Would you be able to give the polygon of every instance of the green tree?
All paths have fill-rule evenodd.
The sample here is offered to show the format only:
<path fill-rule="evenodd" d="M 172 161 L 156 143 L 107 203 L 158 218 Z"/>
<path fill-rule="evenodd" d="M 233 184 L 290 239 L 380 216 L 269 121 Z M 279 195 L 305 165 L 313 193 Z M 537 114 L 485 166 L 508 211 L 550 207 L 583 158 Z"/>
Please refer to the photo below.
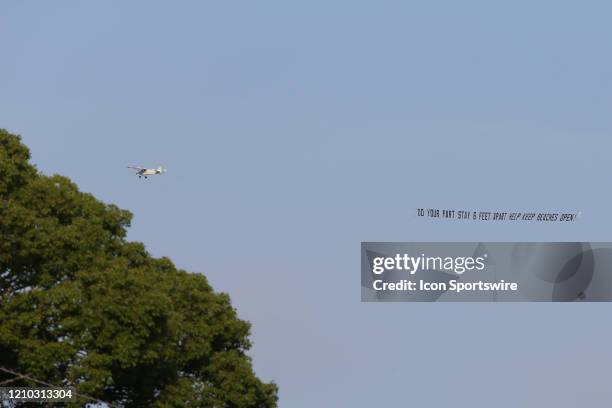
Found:
<path fill-rule="evenodd" d="M 126 229 L 130 226 L 131 214 L 81 191 L 66 177 L 41 175 L 30 162 L 29 149 L 21 143 L 21 138 L 0 128 L 0 366 L 55 384 L 75 386 L 78 391 L 103 400 L 129 407 L 276 407 L 278 390 L 274 383 L 263 383 L 253 372 L 250 358 L 244 353 L 251 347 L 249 322 L 239 320 L 227 294 L 214 293 L 205 276 L 178 270 L 168 258 L 156 259 L 149 255 L 142 244 L 126 241 Z M 11 378 L 0 373 L 0 381 Z"/>

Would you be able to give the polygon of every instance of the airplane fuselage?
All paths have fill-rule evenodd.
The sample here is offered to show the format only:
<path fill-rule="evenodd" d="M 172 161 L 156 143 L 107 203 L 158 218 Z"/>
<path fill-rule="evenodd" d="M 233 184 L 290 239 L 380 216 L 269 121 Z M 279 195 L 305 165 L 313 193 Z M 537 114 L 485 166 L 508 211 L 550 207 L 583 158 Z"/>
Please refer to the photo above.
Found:
<path fill-rule="evenodd" d="M 155 168 L 149 168 L 132 166 L 128 166 L 128 168 L 135 170 L 136 170 L 136 175 L 140 178 L 145 177 L 143 178 L 148 178 L 148 176 L 159 175 L 160 175 L 166 172 L 167 170 L 160 166 L 161 167 Z"/>
<path fill-rule="evenodd" d="M 139 175 L 151 175 L 162 174 L 160 173 L 162 172 L 157 169 L 143 169 L 138 172 Z"/>

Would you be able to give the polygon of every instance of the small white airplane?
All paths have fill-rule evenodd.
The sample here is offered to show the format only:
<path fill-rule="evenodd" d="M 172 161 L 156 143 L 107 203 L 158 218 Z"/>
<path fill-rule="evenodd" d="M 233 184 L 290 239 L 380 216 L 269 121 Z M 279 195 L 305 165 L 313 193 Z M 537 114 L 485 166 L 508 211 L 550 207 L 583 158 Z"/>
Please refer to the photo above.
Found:
<path fill-rule="evenodd" d="M 160 175 L 168 171 L 161 166 L 156 169 L 152 168 L 148 168 L 131 166 L 126 167 L 137 171 L 136 172 L 139 178 L 145 177 L 143 178 L 147 179 L 149 175 L 150 176 L 155 175 Z"/>

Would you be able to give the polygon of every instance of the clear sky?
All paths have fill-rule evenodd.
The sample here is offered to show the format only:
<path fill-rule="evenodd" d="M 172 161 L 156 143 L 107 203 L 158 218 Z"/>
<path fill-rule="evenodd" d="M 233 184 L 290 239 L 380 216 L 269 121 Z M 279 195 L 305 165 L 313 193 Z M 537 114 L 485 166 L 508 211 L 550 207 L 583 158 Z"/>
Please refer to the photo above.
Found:
<path fill-rule="evenodd" d="M 612 110 L 612 5 L 606 1 L 309 1 L 208 2 L 198 1 L 12 2 L 4 4 L 0 17 L 0 127 L 21 134 L 41 172 L 67 175 L 86 191 L 135 213 L 129 238 L 144 242 L 154 256 L 168 256 L 181 268 L 206 274 L 216 289 L 229 293 L 241 317 L 253 322 L 253 365 L 263 380 L 274 380 L 280 385 L 280 407 L 430 407 L 487 408 L 604 406 L 612 400 L 610 304 L 360 304 L 360 241 L 612 241 L 610 213 Z M 583 211 L 579 222 L 564 224 L 503 224 L 432 222 L 413 217 L 417 207 Z M 166 166 L 168 174 L 146 181 L 135 178 L 125 165 Z"/>

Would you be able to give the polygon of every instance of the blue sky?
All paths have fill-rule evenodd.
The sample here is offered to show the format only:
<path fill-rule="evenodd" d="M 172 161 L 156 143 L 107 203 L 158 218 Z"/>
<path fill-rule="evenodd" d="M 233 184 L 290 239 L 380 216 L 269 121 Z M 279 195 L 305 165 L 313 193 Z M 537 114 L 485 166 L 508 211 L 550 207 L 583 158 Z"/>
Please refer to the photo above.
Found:
<path fill-rule="evenodd" d="M 280 385 L 280 407 L 482 407 L 601 406 L 612 399 L 612 392 L 603 380 L 611 375 L 609 304 L 360 304 L 360 241 L 610 241 L 610 151 L 612 147 L 612 58 L 609 52 L 611 5 L 604 1 L 426 2 L 314 2 L 270 2 L 12 2 L 0 14 L 0 126 L 23 136 L 40 171 L 67 175 L 86 191 L 135 213 L 129 238 L 144 242 L 154 256 L 169 256 L 181 268 L 206 274 L 216 289 L 229 292 L 240 316 L 253 322 L 253 359 L 257 374 Z M 416 207 L 583 211 L 579 222 L 563 224 L 501 224 L 434 222 L 414 218 Z M 167 166 L 165 177 L 144 182 L 132 177 L 125 165 Z"/>

